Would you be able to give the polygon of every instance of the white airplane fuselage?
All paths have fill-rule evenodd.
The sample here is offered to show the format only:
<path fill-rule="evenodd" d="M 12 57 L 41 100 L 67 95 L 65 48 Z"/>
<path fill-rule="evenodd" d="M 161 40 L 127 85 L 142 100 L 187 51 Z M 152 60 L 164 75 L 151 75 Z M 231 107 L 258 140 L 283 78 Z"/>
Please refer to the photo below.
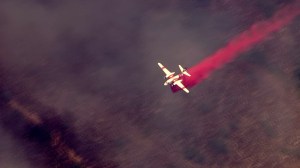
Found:
<path fill-rule="evenodd" d="M 179 80 L 180 80 L 180 75 L 172 75 L 168 77 L 168 78 L 164 84 L 166 86 L 167 85 L 171 85 L 175 82 Z"/>
<path fill-rule="evenodd" d="M 166 87 L 166 85 L 170 85 L 171 87 L 175 86 L 175 85 L 179 87 L 184 91 L 187 93 L 189 93 L 189 91 L 184 85 L 182 82 L 182 76 L 185 75 L 190 77 L 191 75 L 186 71 L 188 70 L 184 69 L 180 64 L 179 67 L 179 68 L 181 72 L 180 74 L 175 75 L 175 72 L 171 72 L 160 63 L 158 63 L 159 66 L 165 74 L 166 75 L 165 78 L 166 80 L 164 84 Z"/>

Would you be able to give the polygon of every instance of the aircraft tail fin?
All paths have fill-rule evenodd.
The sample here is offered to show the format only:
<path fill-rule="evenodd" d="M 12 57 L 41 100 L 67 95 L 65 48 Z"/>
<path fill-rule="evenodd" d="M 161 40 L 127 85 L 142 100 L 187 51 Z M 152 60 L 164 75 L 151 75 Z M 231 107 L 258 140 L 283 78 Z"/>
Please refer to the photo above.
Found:
<path fill-rule="evenodd" d="M 179 68 L 182 73 L 183 74 L 190 77 L 191 75 L 186 71 L 188 70 L 184 69 L 180 64 L 179 67 Z"/>

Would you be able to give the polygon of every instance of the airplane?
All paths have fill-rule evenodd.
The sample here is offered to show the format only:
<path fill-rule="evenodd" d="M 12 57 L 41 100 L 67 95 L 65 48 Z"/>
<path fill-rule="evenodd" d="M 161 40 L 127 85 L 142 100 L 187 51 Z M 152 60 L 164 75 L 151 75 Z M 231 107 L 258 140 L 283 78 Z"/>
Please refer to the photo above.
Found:
<path fill-rule="evenodd" d="M 176 85 L 181 88 L 181 89 L 187 93 L 189 93 L 189 91 L 182 83 L 182 76 L 185 75 L 190 77 L 191 76 L 187 71 L 187 70 L 180 65 L 179 64 L 179 68 L 181 72 L 181 74 L 175 75 L 175 72 L 171 72 L 165 67 L 160 63 L 158 63 L 159 66 L 163 71 L 166 75 L 165 77 L 166 81 L 164 84 L 166 87 L 166 85 L 170 85 L 172 87 Z"/>

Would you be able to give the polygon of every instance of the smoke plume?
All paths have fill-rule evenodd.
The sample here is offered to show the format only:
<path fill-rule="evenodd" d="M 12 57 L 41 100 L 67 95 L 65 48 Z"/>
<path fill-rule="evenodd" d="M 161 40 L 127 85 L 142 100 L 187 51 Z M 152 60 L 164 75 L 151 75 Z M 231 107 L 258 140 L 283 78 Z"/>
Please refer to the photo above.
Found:
<path fill-rule="evenodd" d="M 247 30 L 238 35 L 234 38 L 224 47 L 220 49 L 211 55 L 207 57 L 198 64 L 188 70 L 192 77 L 183 77 L 183 82 L 185 86 L 191 87 L 205 79 L 214 71 L 219 68 L 221 68 L 224 64 L 228 63 L 238 57 L 241 53 L 246 51 L 252 48 L 256 44 L 260 42 L 266 38 L 270 34 L 279 30 L 284 26 L 291 22 L 294 18 L 300 14 L 299 4 L 297 0 L 295 3 L 284 7 L 275 13 L 271 19 L 259 22 L 254 24 Z M 177 88 L 173 88 L 173 91 L 177 91 Z"/>

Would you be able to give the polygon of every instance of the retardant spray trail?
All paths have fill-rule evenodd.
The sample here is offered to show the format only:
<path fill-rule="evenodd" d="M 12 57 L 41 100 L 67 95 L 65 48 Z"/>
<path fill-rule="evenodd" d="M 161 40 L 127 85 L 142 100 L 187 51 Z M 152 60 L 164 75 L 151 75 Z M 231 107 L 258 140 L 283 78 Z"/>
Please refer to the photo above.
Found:
<path fill-rule="evenodd" d="M 299 0 L 291 4 L 282 8 L 273 15 L 273 17 L 268 20 L 262 21 L 254 24 L 250 28 L 234 38 L 224 47 L 219 50 L 213 54 L 207 57 L 197 65 L 189 69 L 188 72 L 193 76 L 189 77 L 183 76 L 183 84 L 188 87 L 191 87 L 205 79 L 214 71 L 219 68 L 221 68 L 224 64 L 228 63 L 236 58 L 242 53 L 252 48 L 254 45 L 263 40 L 270 34 L 279 30 L 284 26 L 291 22 L 294 18 L 300 14 L 300 5 Z M 173 91 L 177 91 L 177 89 L 172 87 Z"/>

